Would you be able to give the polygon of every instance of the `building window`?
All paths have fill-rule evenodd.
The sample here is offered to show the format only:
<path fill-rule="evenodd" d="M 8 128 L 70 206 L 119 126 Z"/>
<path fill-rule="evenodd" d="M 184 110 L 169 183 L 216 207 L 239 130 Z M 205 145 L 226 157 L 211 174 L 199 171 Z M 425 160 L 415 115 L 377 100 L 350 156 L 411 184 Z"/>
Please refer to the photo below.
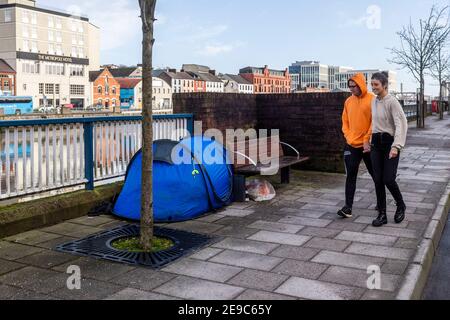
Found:
<path fill-rule="evenodd" d="M 53 17 L 48 17 L 48 27 L 50 28 L 54 28 L 54 21 Z"/>
<path fill-rule="evenodd" d="M 22 26 L 22 35 L 24 38 L 28 38 L 29 37 L 29 33 L 28 28 L 27 26 Z"/>
<path fill-rule="evenodd" d="M 56 42 L 61 43 L 62 41 L 62 33 L 59 31 L 57 31 L 56 34 Z"/>
<path fill-rule="evenodd" d="M 72 35 L 72 45 L 76 45 L 77 44 L 77 40 L 75 35 Z"/>
<path fill-rule="evenodd" d="M 35 25 L 37 24 L 37 14 L 34 12 L 32 12 L 31 15 L 31 23 Z"/>
<path fill-rule="evenodd" d="M 45 84 L 45 94 L 54 94 L 54 85 L 52 84 Z"/>
<path fill-rule="evenodd" d="M 12 22 L 12 10 L 10 9 L 5 9 L 4 13 L 4 17 L 5 23 Z"/>
<path fill-rule="evenodd" d="M 55 53 L 55 49 L 53 44 L 51 43 L 50 42 L 48 49 L 48 53 L 52 55 Z"/>
<path fill-rule="evenodd" d="M 72 52 L 71 53 L 72 57 L 76 57 L 77 55 L 77 47 L 72 47 Z"/>
<path fill-rule="evenodd" d="M 82 85 L 70 85 L 70 94 L 73 95 L 84 95 L 85 93 L 84 86 Z"/>
<path fill-rule="evenodd" d="M 31 36 L 33 39 L 37 39 L 38 35 L 37 37 L 37 30 L 36 28 L 32 28 L 31 31 Z"/>
<path fill-rule="evenodd" d="M 116 99 L 112 99 L 112 107 L 115 107 L 116 105 Z"/>
<path fill-rule="evenodd" d="M 112 94 L 115 95 L 116 95 L 116 89 L 114 86 L 112 89 Z"/>
<path fill-rule="evenodd" d="M 82 66 L 71 66 L 70 69 L 70 75 L 73 76 L 84 76 L 84 67 Z"/>
<path fill-rule="evenodd" d="M 51 30 L 49 30 L 48 33 L 48 40 L 50 41 L 54 41 L 54 32 Z"/>
<path fill-rule="evenodd" d="M 62 29 L 62 20 L 60 18 L 56 18 L 56 28 L 58 29 Z"/>
<path fill-rule="evenodd" d="M 32 74 L 39 74 L 40 72 L 40 66 L 39 62 L 25 62 L 23 63 L 22 64 L 22 71 L 23 73 Z"/>
<path fill-rule="evenodd" d="M 98 99 L 97 105 L 103 105 L 103 103 L 102 99 Z"/>
<path fill-rule="evenodd" d="M 45 68 L 46 74 L 49 75 L 63 75 L 65 74 L 64 70 L 65 72 L 64 64 L 60 63 L 46 63 Z"/>
<path fill-rule="evenodd" d="M 61 44 L 57 44 L 56 47 L 56 54 L 61 56 L 63 54 L 62 50 L 62 46 Z"/>
<path fill-rule="evenodd" d="M 98 86 L 97 91 L 98 94 L 102 94 L 102 86 Z"/>
<path fill-rule="evenodd" d="M 31 52 L 36 53 L 38 52 L 37 43 L 36 41 L 32 41 L 31 44 Z"/>
<path fill-rule="evenodd" d="M 55 94 L 60 94 L 60 84 L 55 84 Z"/>
<path fill-rule="evenodd" d="M 79 58 L 83 58 L 84 56 L 84 51 L 82 47 L 79 47 L 78 50 L 78 56 Z"/>
<path fill-rule="evenodd" d="M 44 84 L 43 83 L 39 83 L 39 94 L 44 94 Z"/>
<path fill-rule="evenodd" d="M 29 18 L 28 11 L 22 11 L 22 22 L 25 23 L 29 23 Z"/>

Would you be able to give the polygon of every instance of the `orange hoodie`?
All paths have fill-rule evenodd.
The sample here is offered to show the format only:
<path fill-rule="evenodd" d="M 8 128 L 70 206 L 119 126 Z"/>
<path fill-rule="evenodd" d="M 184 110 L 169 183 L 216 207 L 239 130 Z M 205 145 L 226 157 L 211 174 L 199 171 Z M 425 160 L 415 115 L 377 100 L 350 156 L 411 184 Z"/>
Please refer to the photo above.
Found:
<path fill-rule="evenodd" d="M 347 144 L 355 148 L 362 148 L 365 142 L 369 142 L 372 134 L 372 110 L 371 105 L 375 95 L 369 92 L 368 91 L 365 78 L 363 74 L 359 73 L 350 79 L 356 83 L 362 91 L 362 95 L 360 97 L 353 95 L 346 100 L 342 119 L 343 121 L 343 131 Z"/>

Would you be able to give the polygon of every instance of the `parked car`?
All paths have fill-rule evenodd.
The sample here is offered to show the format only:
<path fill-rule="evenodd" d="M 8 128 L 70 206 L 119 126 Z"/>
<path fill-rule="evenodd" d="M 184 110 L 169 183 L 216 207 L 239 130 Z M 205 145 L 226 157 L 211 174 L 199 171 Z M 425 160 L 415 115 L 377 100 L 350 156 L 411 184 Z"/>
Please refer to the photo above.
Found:
<path fill-rule="evenodd" d="M 51 105 L 49 106 L 42 106 L 37 110 L 41 113 L 55 113 L 60 114 L 62 110 L 59 106 L 55 108 L 55 107 Z"/>

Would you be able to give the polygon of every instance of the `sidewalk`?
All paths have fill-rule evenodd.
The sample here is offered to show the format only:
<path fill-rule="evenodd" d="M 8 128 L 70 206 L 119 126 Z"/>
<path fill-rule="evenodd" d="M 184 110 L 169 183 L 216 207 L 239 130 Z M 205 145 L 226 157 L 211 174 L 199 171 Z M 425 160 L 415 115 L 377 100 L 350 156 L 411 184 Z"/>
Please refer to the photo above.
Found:
<path fill-rule="evenodd" d="M 394 200 L 389 198 L 389 225 L 378 229 L 371 226 L 371 221 L 376 217 L 374 187 L 367 173 L 363 173 L 358 183 L 354 219 L 342 221 L 335 213 L 343 206 L 345 176 L 312 172 L 294 172 L 290 186 L 277 186 L 278 197 L 270 203 L 258 204 L 254 203 L 234 204 L 223 211 L 194 221 L 174 224 L 169 227 L 224 237 L 218 243 L 157 271 L 72 256 L 51 251 L 56 245 L 102 231 L 123 223 L 109 216 L 76 219 L 58 225 L 0 240 L 0 299 L 231 299 L 265 300 L 269 299 L 390 299 L 410 297 L 419 291 L 421 278 L 426 274 L 435 236 L 443 225 L 439 223 L 439 210 L 445 206 L 443 195 L 450 190 L 450 119 L 439 122 L 433 117 L 426 122 L 429 128 L 422 132 L 412 128 L 409 133 L 408 147 L 402 155 L 399 183 L 408 207 L 406 222 L 400 225 L 393 224 Z M 80 265 L 83 278 L 81 291 L 70 291 L 66 287 L 68 265 Z M 381 290 L 371 291 L 367 289 L 367 268 L 372 265 L 380 266 L 382 271 Z"/>

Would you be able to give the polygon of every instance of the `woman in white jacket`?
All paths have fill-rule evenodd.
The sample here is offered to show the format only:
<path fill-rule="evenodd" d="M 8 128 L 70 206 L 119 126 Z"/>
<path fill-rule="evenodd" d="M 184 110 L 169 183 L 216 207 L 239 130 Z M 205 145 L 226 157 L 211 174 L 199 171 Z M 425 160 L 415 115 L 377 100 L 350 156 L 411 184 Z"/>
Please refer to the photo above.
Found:
<path fill-rule="evenodd" d="M 388 74 L 384 72 L 374 74 L 372 78 L 372 85 L 373 91 L 377 96 L 372 103 L 372 127 L 371 156 L 373 167 L 376 190 L 379 215 L 377 219 L 373 221 L 373 227 L 380 227 L 388 223 L 387 215 L 386 192 L 386 186 L 396 201 L 397 207 L 395 218 L 395 222 L 400 223 L 404 221 L 406 209 L 402 194 L 396 181 L 401 152 L 405 146 L 406 142 L 408 127 L 408 122 L 403 109 L 401 105 L 397 99 L 388 93 Z"/>

